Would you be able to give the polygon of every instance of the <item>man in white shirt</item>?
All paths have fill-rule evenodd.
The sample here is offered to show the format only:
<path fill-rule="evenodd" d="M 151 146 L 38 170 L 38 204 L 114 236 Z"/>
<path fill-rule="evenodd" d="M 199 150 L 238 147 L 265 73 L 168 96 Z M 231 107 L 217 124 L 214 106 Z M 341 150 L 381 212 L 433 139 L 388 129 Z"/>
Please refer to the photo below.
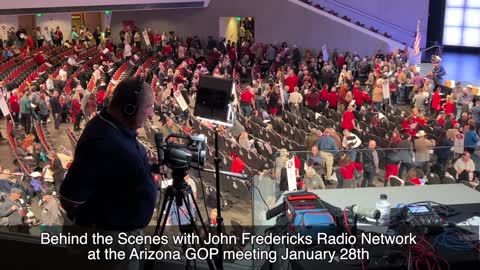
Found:
<path fill-rule="evenodd" d="M 58 75 L 60 80 L 66 82 L 67 80 L 67 74 L 68 76 L 67 70 L 68 68 L 65 64 L 59 71 L 59 75 Z"/>
<path fill-rule="evenodd" d="M 73 55 L 70 55 L 67 61 L 67 63 L 71 66 L 78 66 L 78 64 L 76 60 L 77 56 L 76 54 L 71 54 Z"/>
<path fill-rule="evenodd" d="M 454 164 L 454 169 L 456 170 L 457 174 L 456 176 L 457 180 L 467 180 L 465 179 L 459 179 L 459 177 L 462 173 L 465 174 L 465 171 L 468 175 L 468 181 L 472 181 L 474 176 L 473 172 L 475 171 L 475 166 L 474 162 L 470 158 L 470 153 L 466 151 L 465 151 L 461 158 L 458 159 Z"/>

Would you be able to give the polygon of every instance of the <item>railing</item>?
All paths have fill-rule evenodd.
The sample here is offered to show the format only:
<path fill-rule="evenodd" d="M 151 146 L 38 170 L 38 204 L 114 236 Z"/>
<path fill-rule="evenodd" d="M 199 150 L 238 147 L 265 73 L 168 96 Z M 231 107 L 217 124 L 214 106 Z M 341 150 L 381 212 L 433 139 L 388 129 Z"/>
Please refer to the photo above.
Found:
<path fill-rule="evenodd" d="M 312 5 L 319 5 L 325 8 L 325 11 L 333 10 L 335 12 L 339 12 L 338 16 L 341 17 L 345 16 L 350 18 L 352 23 L 360 22 L 360 23 L 366 25 L 363 27 L 368 28 L 373 27 L 379 30 L 378 33 L 383 35 L 384 31 L 385 32 L 392 36 L 392 39 L 397 40 L 403 42 L 408 45 L 412 45 L 415 37 L 415 32 L 406 29 L 402 27 L 392 23 L 373 15 L 357 9 L 349 5 L 333 0 L 312 0 Z"/>

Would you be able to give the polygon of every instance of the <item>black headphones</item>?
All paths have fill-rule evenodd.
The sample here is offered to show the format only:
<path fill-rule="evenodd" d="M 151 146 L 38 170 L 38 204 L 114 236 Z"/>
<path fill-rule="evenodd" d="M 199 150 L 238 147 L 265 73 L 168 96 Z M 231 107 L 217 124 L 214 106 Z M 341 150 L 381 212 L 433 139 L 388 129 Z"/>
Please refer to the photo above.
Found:
<path fill-rule="evenodd" d="M 127 91 L 125 98 L 126 102 L 123 108 L 123 112 L 125 115 L 130 117 L 136 114 L 138 109 L 138 97 L 141 92 L 143 87 L 143 83 L 145 82 L 145 78 L 143 76 L 139 76 L 137 82 L 139 83 L 135 85 L 131 91 Z"/>

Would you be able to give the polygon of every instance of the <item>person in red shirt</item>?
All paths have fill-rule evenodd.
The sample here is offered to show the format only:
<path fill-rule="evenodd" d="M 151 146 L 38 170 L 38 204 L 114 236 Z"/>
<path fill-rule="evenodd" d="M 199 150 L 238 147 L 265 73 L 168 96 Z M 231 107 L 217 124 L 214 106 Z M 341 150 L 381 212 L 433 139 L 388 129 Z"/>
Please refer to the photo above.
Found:
<path fill-rule="evenodd" d="M 320 94 L 318 93 L 318 89 L 314 88 L 311 88 L 309 92 L 306 96 L 306 98 L 305 103 L 308 108 L 309 109 L 315 112 L 319 112 Z"/>
<path fill-rule="evenodd" d="M 169 42 L 167 42 L 166 46 L 162 49 L 161 54 L 164 56 L 169 57 L 173 55 L 173 50 Z"/>
<path fill-rule="evenodd" d="M 80 131 L 80 123 L 82 115 L 81 107 L 80 102 L 80 98 L 78 94 L 74 94 L 72 100 L 72 109 L 71 113 L 75 118 L 74 127 L 74 131 Z"/>
<path fill-rule="evenodd" d="M 439 112 L 441 109 L 442 108 L 441 105 L 442 102 L 440 94 L 441 87 L 437 87 L 432 97 L 431 108 L 431 113 L 432 115 Z"/>
<path fill-rule="evenodd" d="M 453 101 L 453 97 L 450 95 L 449 94 L 446 98 L 446 102 L 443 107 L 444 112 L 448 115 L 449 114 L 454 114 L 455 112 L 455 105 Z"/>
<path fill-rule="evenodd" d="M 361 164 L 356 162 L 352 162 L 350 158 L 350 155 L 346 154 L 342 154 L 342 155 L 339 162 L 340 166 L 340 171 L 341 179 L 338 184 L 338 188 L 354 188 L 357 184 L 355 180 L 355 170 L 359 173 L 363 174 L 363 168 Z"/>
<path fill-rule="evenodd" d="M 18 123 L 19 118 L 18 120 L 19 112 L 20 112 L 19 101 L 20 99 L 23 94 L 22 93 L 18 93 L 18 90 L 13 90 L 11 95 L 8 101 L 9 108 L 11 113 L 13 117 L 14 122 Z"/>
<path fill-rule="evenodd" d="M 45 63 L 46 63 L 46 59 L 44 55 L 40 53 L 38 55 L 37 53 L 34 57 L 34 59 L 37 64 L 37 65 L 41 65 Z"/>
<path fill-rule="evenodd" d="M 328 84 L 324 84 L 323 87 L 320 92 L 320 102 L 321 108 L 319 109 L 323 112 L 326 107 L 326 105 L 329 99 Z"/>
<path fill-rule="evenodd" d="M 341 128 L 342 126 L 342 129 L 352 130 L 355 129 L 355 117 L 353 113 L 353 106 L 348 106 L 347 111 L 343 114 Z"/>
<path fill-rule="evenodd" d="M 244 170 L 246 165 L 238 156 L 235 152 L 231 152 L 230 155 L 230 156 L 232 160 L 231 172 L 236 173 L 243 173 L 243 169 Z"/>
<path fill-rule="evenodd" d="M 439 114 L 436 120 L 437 120 L 437 121 L 443 128 L 445 125 L 445 116 L 444 112 L 439 112 Z"/>
<path fill-rule="evenodd" d="M 98 111 L 101 111 L 103 109 L 103 105 L 105 96 L 105 90 L 103 89 L 99 89 L 97 93 L 97 99 L 96 97 L 98 107 Z"/>
<path fill-rule="evenodd" d="M 289 90 L 292 92 L 293 92 L 295 87 L 298 86 L 298 78 L 296 74 L 295 74 L 293 70 L 290 70 L 288 73 L 287 77 L 285 81 L 286 85 L 289 86 Z"/>
<path fill-rule="evenodd" d="M 332 87 L 331 89 L 331 93 L 330 91 L 328 100 L 329 106 L 329 108 L 335 110 L 337 109 L 338 101 L 339 98 L 335 87 Z"/>
<path fill-rule="evenodd" d="M 252 89 L 249 87 L 248 86 L 240 96 L 240 107 L 242 110 L 244 116 L 246 117 L 250 117 L 252 113 L 252 111 L 255 107 L 254 102 L 254 95 Z"/>

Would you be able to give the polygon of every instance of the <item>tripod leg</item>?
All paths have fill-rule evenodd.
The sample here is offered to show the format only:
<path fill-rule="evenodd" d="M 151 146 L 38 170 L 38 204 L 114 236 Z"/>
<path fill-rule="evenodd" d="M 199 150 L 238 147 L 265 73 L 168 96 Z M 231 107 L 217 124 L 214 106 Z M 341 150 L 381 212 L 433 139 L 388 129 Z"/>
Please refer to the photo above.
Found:
<path fill-rule="evenodd" d="M 161 237 L 162 237 L 165 229 L 166 223 L 168 219 L 168 214 L 164 215 L 163 216 L 163 212 L 167 207 L 167 212 L 165 213 L 169 213 L 173 202 L 173 192 L 171 196 L 168 188 L 162 206 L 161 212 L 159 214 L 159 218 L 157 222 L 157 224 L 154 235 L 158 235 Z M 155 260 L 147 260 L 145 264 L 145 270 L 153 270 L 155 262 Z M 150 246 L 150 251 L 156 252 L 160 249 L 161 245 L 159 244 L 152 244 L 151 248 Z M 160 226 L 160 222 L 162 222 L 161 228 Z M 159 228 L 160 229 L 160 233 L 158 234 L 158 233 Z M 162 220 L 163 217 L 163 222 Z"/>
<path fill-rule="evenodd" d="M 186 198 L 182 193 L 182 198 L 190 218 L 191 224 L 192 225 L 195 232 L 199 237 L 200 235 L 200 234 L 197 227 L 195 225 L 191 209 L 188 197 Z M 208 259 L 206 260 L 209 267 L 209 269 L 215 269 L 212 260 Z M 201 216 L 199 211 L 197 207 L 197 211 L 199 215 L 200 218 Z M 202 242 L 200 243 L 201 247 L 204 247 L 204 245 Z M 202 224 L 205 229 L 205 224 L 202 223 Z M 206 233 L 207 233 L 206 229 L 205 232 Z M 193 194 L 192 197 L 193 199 Z"/>
<path fill-rule="evenodd" d="M 197 202 L 194 196 L 193 195 L 189 196 L 191 197 L 194 204 L 194 206 L 198 216 L 203 229 L 205 232 L 206 233 L 207 231 L 206 224 L 205 224 L 201 215 L 200 210 L 198 206 Z"/>

